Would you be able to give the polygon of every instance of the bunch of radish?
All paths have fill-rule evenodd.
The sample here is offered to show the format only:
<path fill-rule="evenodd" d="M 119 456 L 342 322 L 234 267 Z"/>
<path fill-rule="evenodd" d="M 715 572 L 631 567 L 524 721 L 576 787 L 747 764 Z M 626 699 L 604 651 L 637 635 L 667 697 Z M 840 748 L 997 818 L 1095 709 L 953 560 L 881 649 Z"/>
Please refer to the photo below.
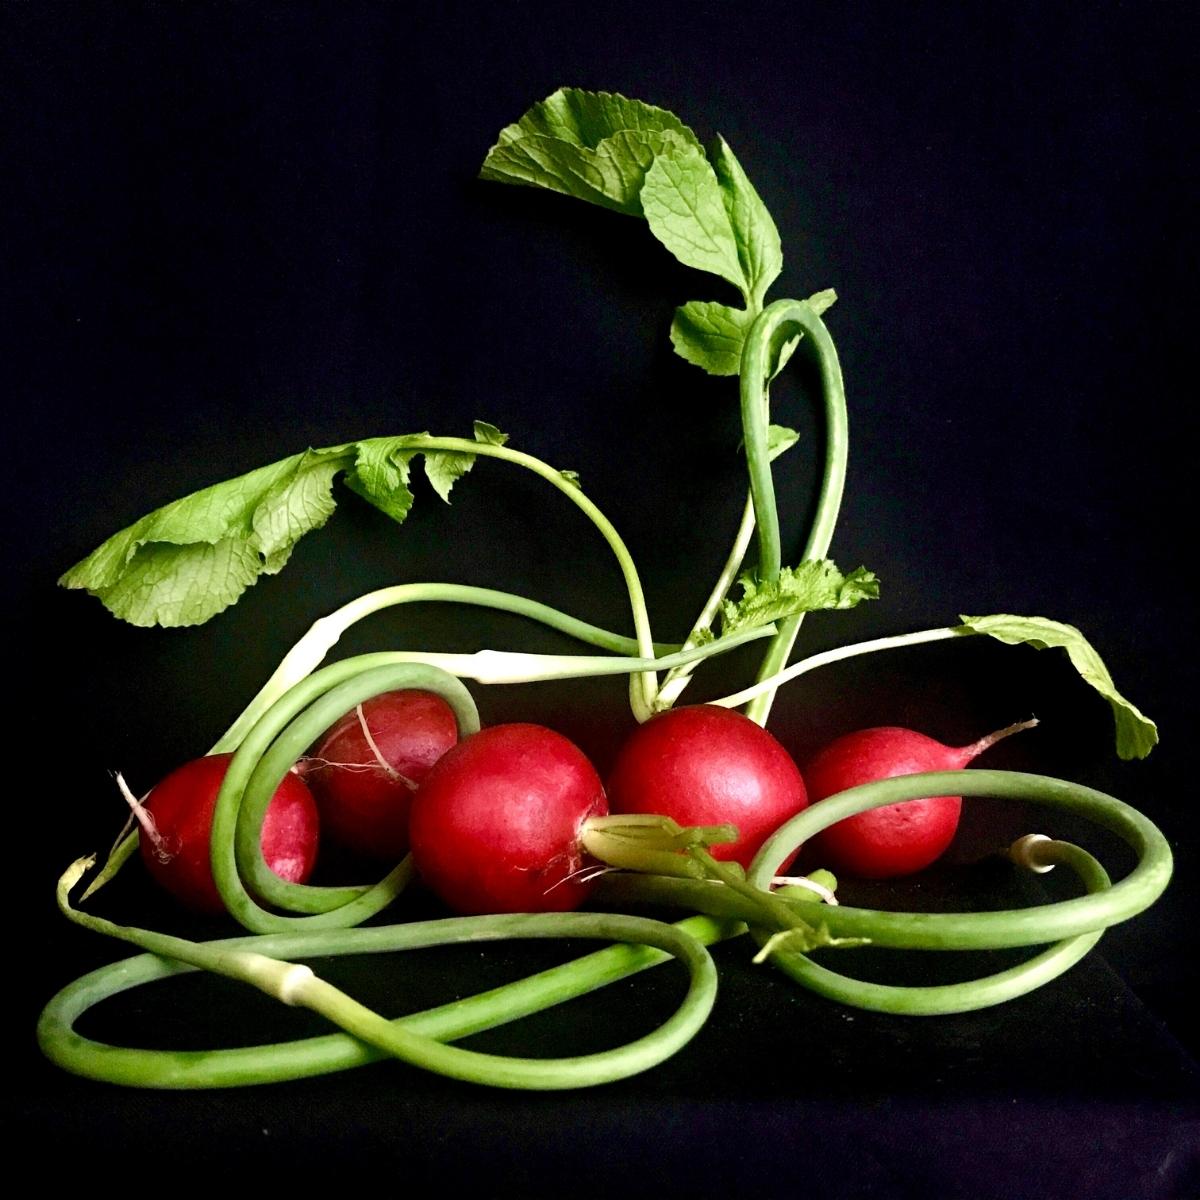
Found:
<path fill-rule="evenodd" d="M 586 844 L 598 818 L 611 814 L 665 817 L 681 827 L 733 826 L 737 837 L 712 846 L 713 857 L 748 867 L 766 838 L 810 803 L 873 780 L 965 766 L 997 741 L 1036 722 L 1017 724 L 962 748 L 951 748 L 915 731 L 892 727 L 856 731 L 834 741 L 807 765 L 808 786 L 790 755 L 768 731 L 731 709 L 707 705 L 679 707 L 657 715 L 638 728 L 622 747 L 605 785 L 581 749 L 553 730 L 533 724 L 496 725 L 458 744 L 455 714 L 439 696 L 403 689 L 374 697 L 344 715 L 282 781 L 266 811 L 260 843 L 268 866 L 285 881 L 306 882 L 316 864 L 319 829 L 336 844 L 375 859 L 398 860 L 411 848 L 419 875 L 453 910 L 464 914 L 572 910 L 586 900 L 601 867 Z M 152 790 L 142 808 L 142 858 L 156 880 L 190 908 L 211 913 L 224 910 L 208 864 L 212 813 L 230 755 L 213 755 L 184 764 Z M 942 795 L 890 806 L 846 819 L 820 834 L 816 843 L 823 864 L 851 876 L 888 879 L 929 866 L 948 848 L 957 826 L 962 798 Z"/>
<path fill-rule="evenodd" d="M 1065 929 L 1051 965 L 1037 963 L 948 989 L 890 989 L 848 980 L 806 962 L 807 951 L 897 936 L 880 914 L 838 914 L 850 934 L 837 937 L 832 916 L 804 914 L 816 897 L 834 904 L 829 872 L 816 872 L 801 889 L 785 873 L 808 835 L 819 862 L 843 874 L 885 879 L 923 870 L 948 849 L 957 828 L 962 797 L 975 783 L 961 769 L 1028 720 L 956 749 L 914 730 L 888 726 L 845 733 L 800 768 L 766 726 L 777 689 L 809 671 L 859 654 L 974 635 L 1038 649 L 1058 647 L 1112 708 L 1120 757 L 1145 757 L 1158 738 L 1154 724 L 1118 693 L 1097 652 L 1073 625 L 1001 613 L 791 658 L 806 613 L 845 611 L 879 597 L 879 580 L 863 566 L 845 572 L 827 556 L 847 474 L 848 416 L 840 364 L 823 314 L 837 299 L 832 290 L 766 303 L 766 291 L 783 270 L 778 230 L 729 146 L 720 138 L 708 148 L 672 113 L 620 96 L 562 88 L 501 132 L 481 171 L 488 180 L 549 188 L 646 221 L 658 242 L 687 266 L 720 276 L 742 296 L 743 309 L 700 299 L 678 309 L 670 334 L 679 355 L 713 375 L 738 375 L 750 498 L 717 582 L 681 643 L 656 643 L 643 585 L 629 549 L 574 475 L 510 447 L 500 429 L 478 420 L 470 438 L 417 433 L 365 439 L 306 451 L 178 500 L 116 533 L 59 581 L 95 594 L 115 615 L 139 625 L 195 625 L 227 609 L 259 574 L 277 572 L 297 539 L 322 524 L 334 506 L 333 479 L 399 522 L 409 513 L 415 461 L 443 500 L 480 459 L 530 472 L 590 522 L 616 560 L 628 598 L 633 636 L 599 628 L 532 599 L 480 586 L 414 582 L 372 592 L 315 622 L 208 755 L 179 768 L 133 806 L 141 832 L 122 842 L 86 894 L 109 880 L 138 845 L 147 868 L 182 903 L 205 912 L 227 909 L 248 928 L 324 954 L 349 952 L 360 924 L 398 898 L 412 869 L 460 919 L 386 934 L 400 947 L 509 936 L 595 936 L 618 944 L 604 962 L 576 964 L 545 985 L 546 1005 L 647 966 L 650 946 L 686 962 L 692 984 L 678 1018 L 621 1051 L 557 1064 L 497 1063 L 396 1028 L 316 978 L 308 967 L 278 960 L 278 943 L 202 944 L 109 922 L 71 907 L 68 893 L 93 863 L 80 859 L 59 881 L 59 906 L 71 920 L 147 950 L 254 984 L 288 1004 L 304 1003 L 377 1049 L 463 1079 L 529 1088 L 600 1082 L 644 1069 L 681 1046 L 703 1021 L 715 995 L 715 969 L 702 944 L 750 928 L 764 956 L 825 994 L 894 1012 L 963 1011 L 1037 987 L 1087 951 L 1096 926 Z M 600 654 L 383 652 L 320 666 L 344 629 L 381 608 L 421 600 L 487 607 L 543 623 Z M 486 685 L 627 675 L 634 730 L 603 777 L 574 743 L 539 724 L 501 724 L 482 729 L 465 678 Z M 824 476 L 800 562 L 785 566 L 772 471 L 798 435 L 768 422 L 770 382 L 800 345 L 816 361 L 824 404 Z M 1025 789 L 1123 830 L 1144 861 L 1103 909 L 1107 924 L 1155 900 L 1170 874 L 1170 851 L 1160 834 L 1114 800 L 1062 782 L 986 772 L 995 795 Z M 621 913 L 576 913 L 615 872 L 628 884 L 635 871 L 664 901 L 732 920 L 682 929 Z M 694 672 L 709 659 L 759 639 L 766 645 L 754 684 L 704 705 L 675 705 Z M 311 880 L 320 838 L 389 868 L 377 884 L 318 888 Z M 48 1055 L 103 1079 L 116 1059 L 82 1044 L 51 1002 L 40 1039 Z M 967 949 L 1038 943 L 1021 913 L 967 930 Z M 482 997 L 460 1034 L 536 1009 L 519 984 L 509 1016 L 500 990 Z M 191 1086 L 206 1075 L 151 1056 L 130 1070 L 146 1086 Z M 1040 855 L 1070 864 L 1091 892 L 1108 887 L 1103 869 L 1080 848 L 1057 843 Z M 238 571 L 196 571 L 217 545 L 238 561 Z M 214 1080 L 245 1082 L 238 1067 L 215 1061 Z M 283 1055 L 279 1071 L 298 1070 L 302 1056 Z"/>

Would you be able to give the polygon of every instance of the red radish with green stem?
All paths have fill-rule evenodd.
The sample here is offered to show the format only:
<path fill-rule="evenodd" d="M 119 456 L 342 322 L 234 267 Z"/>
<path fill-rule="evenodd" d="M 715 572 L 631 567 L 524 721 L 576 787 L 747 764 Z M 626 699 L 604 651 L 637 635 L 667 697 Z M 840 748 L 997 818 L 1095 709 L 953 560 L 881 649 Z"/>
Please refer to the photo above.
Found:
<path fill-rule="evenodd" d="M 156 881 L 194 912 L 223 913 L 226 909 L 215 884 L 210 861 L 210 837 L 217 796 L 232 756 L 221 754 L 194 759 L 168 774 L 140 804 L 123 788 L 141 828 L 140 852 L 147 869 Z M 306 785 L 292 772 L 285 776 L 273 795 L 262 825 L 261 844 L 265 861 L 273 872 L 289 882 L 305 883 L 315 866 L 319 836 L 319 821 L 316 803 Z"/>
<path fill-rule="evenodd" d="M 363 701 L 326 732 L 304 764 L 304 777 L 317 799 L 323 831 L 342 846 L 369 857 L 398 861 L 409 848 L 408 823 L 413 795 L 432 765 L 459 740 L 455 714 L 443 698 L 429 692 L 402 688 Z"/>
<path fill-rule="evenodd" d="M 704 877 L 703 868 L 681 852 L 691 846 L 733 842 L 738 832 L 729 824 L 684 829 L 678 821 L 659 815 L 610 815 L 601 779 L 582 751 L 562 735 L 536 724 L 509 724 L 482 729 L 451 750 L 433 767 L 414 797 L 410 823 L 413 860 L 422 878 L 447 905 L 462 914 L 571 911 L 587 900 L 596 879 L 610 867 L 632 867 L 668 874 Z"/>
<path fill-rule="evenodd" d="M 813 840 L 813 850 L 822 863 L 838 872 L 861 878 L 882 879 L 910 874 L 930 865 L 948 848 L 958 827 L 962 796 L 935 796 L 892 805 L 851 816 L 819 833 Z M 963 769 L 984 751 L 1010 735 L 1036 726 L 1036 718 L 1009 726 L 964 747 L 949 747 L 917 731 L 899 727 L 877 727 L 849 733 L 829 744 L 808 763 L 805 775 L 814 803 L 855 786 L 887 778 L 925 772 Z"/>
<path fill-rule="evenodd" d="M 640 726 L 623 745 L 608 781 L 609 801 L 614 814 L 661 814 L 684 826 L 710 826 L 728 822 L 737 827 L 737 841 L 711 848 L 716 859 L 736 861 L 747 867 L 766 837 L 809 804 L 805 782 L 790 755 L 770 733 L 737 711 L 707 704 L 670 709 Z"/>
<path fill-rule="evenodd" d="M 608 812 L 601 779 L 583 752 L 561 734 L 534 724 L 506 724 L 480 730 L 447 753 L 433 767 L 414 796 L 409 832 L 415 865 L 422 878 L 448 906 L 463 914 L 574 910 L 584 901 L 591 887 L 581 832 L 587 819 Z"/>

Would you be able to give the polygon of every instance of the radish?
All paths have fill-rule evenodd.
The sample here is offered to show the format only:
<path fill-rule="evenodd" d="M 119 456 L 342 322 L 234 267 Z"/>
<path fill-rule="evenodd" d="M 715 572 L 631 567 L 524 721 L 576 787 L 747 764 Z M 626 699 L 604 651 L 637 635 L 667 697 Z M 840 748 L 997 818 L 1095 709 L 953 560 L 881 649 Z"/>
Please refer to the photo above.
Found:
<path fill-rule="evenodd" d="M 327 731 L 304 766 L 304 776 L 316 797 L 323 831 L 340 844 L 363 855 L 397 861 L 408 851 L 408 820 L 413 793 L 430 768 L 459 739 L 455 714 L 447 702 L 431 692 L 406 689 L 388 692 L 362 702 Z"/>
<path fill-rule="evenodd" d="M 462 914 L 574 910 L 586 897 L 592 886 L 584 865 L 590 862 L 579 840 L 586 819 L 608 812 L 602 782 L 590 762 L 572 742 L 552 730 L 532 724 L 508 724 L 484 728 L 449 751 L 432 768 L 415 795 L 411 809 L 410 832 L 413 860 L 422 878 L 445 903 Z"/>
<path fill-rule="evenodd" d="M 804 781 L 791 756 L 773 736 L 750 719 L 731 709 L 701 704 L 664 711 L 639 727 L 623 746 L 606 785 L 613 813 L 657 813 L 671 818 L 683 826 L 708 826 L 731 822 L 740 834 L 735 842 L 714 846 L 714 858 L 737 861 L 747 868 L 765 838 L 809 803 Z"/>
<path fill-rule="evenodd" d="M 816 835 L 811 842 L 822 862 L 836 871 L 861 878 L 880 879 L 911 874 L 931 864 L 948 848 L 956 832 L 962 803 L 961 796 L 935 796 L 892 805 L 850 816 Z M 886 778 L 924 772 L 962 769 L 995 743 L 1012 734 L 1036 726 L 1036 719 L 1008 726 L 965 747 L 949 747 L 921 733 L 901 727 L 877 727 L 849 733 L 829 744 L 808 764 L 805 773 L 814 802 L 859 785 Z"/>
<path fill-rule="evenodd" d="M 151 876 L 192 911 L 222 914 L 226 908 L 217 890 L 210 863 L 210 835 L 217 796 L 232 755 L 220 754 L 194 759 L 175 770 L 154 787 L 142 805 L 135 805 L 135 814 L 142 826 L 140 853 Z M 302 883 L 310 877 L 317 855 L 319 820 L 317 806 L 307 786 L 293 773 L 284 776 L 268 807 L 262 826 L 261 843 L 265 861 L 273 872 L 289 882 Z"/>

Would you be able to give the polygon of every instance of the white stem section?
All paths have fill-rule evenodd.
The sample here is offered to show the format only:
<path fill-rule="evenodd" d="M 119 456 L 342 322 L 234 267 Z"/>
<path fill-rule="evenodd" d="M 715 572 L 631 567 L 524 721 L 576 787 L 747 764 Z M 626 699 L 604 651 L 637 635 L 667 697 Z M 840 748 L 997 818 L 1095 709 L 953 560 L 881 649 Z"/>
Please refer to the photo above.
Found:
<path fill-rule="evenodd" d="M 286 692 L 317 669 L 345 630 L 357 620 L 383 606 L 375 601 L 381 593 L 371 593 L 325 617 L 318 619 L 307 632 L 287 653 L 267 681 L 209 753 L 237 748 L 249 730 L 263 713 Z"/>
<path fill-rule="evenodd" d="M 824 665 L 872 652 L 973 635 L 975 631 L 959 626 L 922 631 L 868 641 L 837 648 L 808 657 L 765 679 L 741 691 L 709 703 L 722 707 L 735 708 L 762 694 L 771 692 L 783 684 Z"/>

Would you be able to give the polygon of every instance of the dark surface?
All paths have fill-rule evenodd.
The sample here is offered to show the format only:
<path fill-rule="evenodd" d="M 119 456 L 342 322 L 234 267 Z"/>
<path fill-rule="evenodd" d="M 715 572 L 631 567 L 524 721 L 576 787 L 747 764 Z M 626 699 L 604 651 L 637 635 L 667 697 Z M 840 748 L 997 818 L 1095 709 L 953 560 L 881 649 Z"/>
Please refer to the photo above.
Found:
<path fill-rule="evenodd" d="M 0 4 L 5 375 L 11 446 L 5 479 L 14 696 L 8 892 L 15 1056 L 3 1124 L 18 1154 L 100 1171 L 130 1155 L 199 1176 L 238 1164 L 317 1176 L 385 1166 L 405 1185 L 447 1182 L 541 1194 L 763 1187 L 857 1196 L 1191 1197 L 1200 1194 L 1194 962 L 1198 830 L 1190 771 L 1195 605 L 1178 578 L 1190 552 L 1193 397 L 1196 22 L 1188 6 L 606 6 L 441 6 L 415 17 L 389 5 L 96 5 Z M 36 1012 L 57 987 L 120 952 L 56 916 L 51 886 L 66 861 L 109 844 L 122 815 L 107 770 L 120 767 L 139 790 L 213 741 L 311 621 L 363 591 L 394 582 L 442 579 L 522 592 L 612 629 L 629 625 L 612 557 L 580 516 L 523 473 L 484 463 L 445 506 L 423 485 L 402 531 L 343 492 L 338 515 L 228 613 L 198 630 L 137 631 L 53 580 L 108 535 L 160 503 L 311 445 L 417 430 L 464 434 L 481 417 L 554 466 L 575 469 L 639 560 L 658 637 L 682 637 L 724 556 L 743 497 L 734 384 L 705 377 L 673 356 L 666 336 L 674 304 L 725 296 L 721 282 L 675 265 L 639 223 L 555 196 L 479 183 L 473 176 L 499 129 L 562 83 L 621 91 L 672 109 L 704 136 L 724 133 L 776 218 L 787 262 L 774 297 L 838 288 L 828 320 L 843 359 L 851 413 L 851 469 L 833 556 L 878 571 L 886 591 L 878 605 L 808 621 L 805 650 L 952 622 L 956 613 L 1035 612 L 1083 627 L 1124 691 L 1159 722 L 1164 744 L 1143 764 L 1115 760 L 1107 711 L 1057 656 L 976 643 L 925 647 L 815 672 L 780 695 L 771 728 L 800 761 L 845 729 L 900 723 L 958 744 L 1036 712 L 1043 726 L 993 751 L 987 764 L 1057 774 L 1118 794 L 1160 823 L 1177 856 L 1169 893 L 1059 982 L 1000 1009 L 924 1022 L 849 1012 L 748 964 L 744 945 L 718 948 L 723 990 L 709 1025 L 679 1056 L 643 1077 L 582 1094 L 491 1094 L 386 1064 L 335 1078 L 213 1095 L 140 1094 L 74 1080 L 43 1064 L 31 1039 Z M 211 982 L 179 981 L 96 1010 L 93 1031 L 132 1044 L 203 1045 L 281 1036 L 275 1009 Z M 637 1035 L 678 999 L 678 979 L 663 969 L 486 1040 L 525 1053 L 574 1053 Z M 975 860 L 1030 826 L 1076 836 L 1048 818 L 977 802 L 949 865 L 891 895 L 894 906 L 1030 903 L 1039 888 Z M 516 947 L 330 968 L 354 990 L 397 1013 L 520 974 L 556 954 Z M 603 771 L 631 724 L 618 681 L 475 690 L 484 720 L 540 720 L 575 738 Z M 382 615 L 347 635 L 338 652 L 396 647 L 574 650 L 567 640 L 512 618 L 424 607 Z M 819 435 L 802 365 L 775 388 L 775 413 L 805 433 L 780 486 L 786 557 L 798 555 Z M 207 936 L 155 902 L 131 869 L 94 910 Z M 713 669 L 694 687 L 697 701 L 739 686 L 755 667 L 748 654 Z M 909 955 L 896 969 L 913 980 L 979 967 Z M 1119 848 L 1091 839 L 1116 874 L 1129 866 Z"/>

